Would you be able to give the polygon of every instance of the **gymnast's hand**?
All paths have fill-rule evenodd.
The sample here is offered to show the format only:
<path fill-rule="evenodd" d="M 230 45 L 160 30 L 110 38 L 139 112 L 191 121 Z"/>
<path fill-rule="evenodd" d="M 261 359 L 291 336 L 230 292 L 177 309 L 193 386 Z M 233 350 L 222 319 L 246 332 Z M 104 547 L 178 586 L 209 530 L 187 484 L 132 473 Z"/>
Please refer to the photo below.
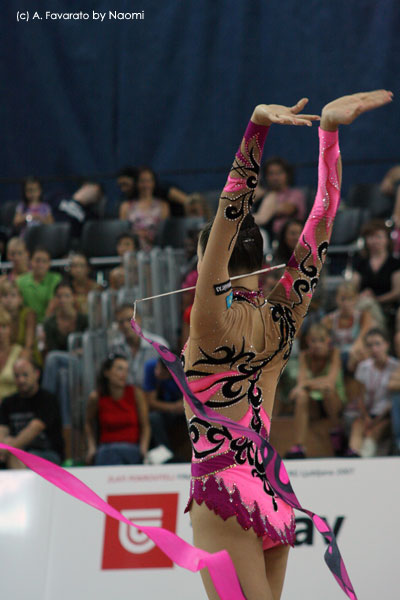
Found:
<path fill-rule="evenodd" d="M 321 128 L 330 131 L 336 130 L 338 125 L 347 125 L 352 123 L 357 117 L 363 113 L 374 109 L 384 105 L 392 101 L 393 95 L 392 91 L 382 90 L 374 90 L 376 91 L 358 93 L 341 97 L 327 104 L 322 110 L 321 123 Z"/>
<path fill-rule="evenodd" d="M 308 102 L 308 98 L 303 98 L 297 102 L 297 104 L 291 107 L 287 107 L 282 105 L 276 105 L 272 104 L 268 105 L 262 104 L 258 105 L 254 110 L 251 119 L 252 122 L 259 125 L 270 126 L 272 123 L 290 125 L 303 125 L 312 126 L 312 121 L 316 121 L 320 119 L 319 115 L 299 114 Z"/>

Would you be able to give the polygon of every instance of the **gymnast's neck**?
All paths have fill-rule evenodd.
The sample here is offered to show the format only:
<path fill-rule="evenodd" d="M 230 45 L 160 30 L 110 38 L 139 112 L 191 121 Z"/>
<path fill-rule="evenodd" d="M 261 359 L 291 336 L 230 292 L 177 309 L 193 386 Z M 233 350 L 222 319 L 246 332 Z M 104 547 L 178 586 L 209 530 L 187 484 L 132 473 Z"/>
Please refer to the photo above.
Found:
<path fill-rule="evenodd" d="M 232 281 L 233 288 L 246 288 L 247 290 L 254 291 L 258 290 L 259 286 L 259 280 L 258 275 L 250 275 L 252 276 L 247 276 L 236 279 Z M 236 276 L 233 273 L 232 276 Z"/>

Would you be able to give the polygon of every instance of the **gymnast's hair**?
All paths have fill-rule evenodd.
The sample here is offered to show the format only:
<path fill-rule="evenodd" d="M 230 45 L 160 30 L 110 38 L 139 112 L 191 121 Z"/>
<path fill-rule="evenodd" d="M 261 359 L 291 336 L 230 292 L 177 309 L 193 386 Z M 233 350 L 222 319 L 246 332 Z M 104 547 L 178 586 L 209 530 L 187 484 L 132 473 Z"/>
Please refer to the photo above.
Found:
<path fill-rule="evenodd" d="M 259 228 L 255 223 L 252 215 L 248 214 L 243 221 L 242 225 L 237 236 L 234 248 L 229 262 L 228 269 L 229 273 L 233 275 L 250 272 L 261 269 L 263 261 L 263 240 Z M 200 233 L 199 239 L 199 243 L 201 251 L 204 255 L 213 223 L 212 219 L 203 229 Z"/>

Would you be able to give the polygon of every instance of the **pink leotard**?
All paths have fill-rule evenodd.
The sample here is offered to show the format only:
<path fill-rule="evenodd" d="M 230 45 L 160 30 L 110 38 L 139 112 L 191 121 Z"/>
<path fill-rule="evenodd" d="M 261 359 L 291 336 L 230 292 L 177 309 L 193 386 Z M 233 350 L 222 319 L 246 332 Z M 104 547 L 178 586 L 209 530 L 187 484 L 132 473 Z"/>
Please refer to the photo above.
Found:
<path fill-rule="evenodd" d="M 289 357 L 293 340 L 307 311 L 326 253 L 330 231 L 339 200 L 339 185 L 336 167 L 338 156 L 337 134 L 320 131 L 322 145 L 321 158 L 324 167 L 327 154 L 331 160 L 327 170 L 320 169 L 319 192 L 314 206 L 283 276 L 264 303 L 258 307 L 242 298 L 235 299 L 229 309 L 226 303 L 226 294 L 216 295 L 212 286 L 229 280 L 227 267 L 237 232 L 251 205 L 267 129 L 250 122 L 223 192 L 200 272 L 192 315 L 197 311 L 194 328 L 184 354 L 186 375 L 191 389 L 202 402 L 236 421 L 251 428 L 265 438 L 269 435 L 270 421 L 277 382 Z M 224 519 L 234 515 L 244 529 L 252 528 L 264 541 L 264 548 L 276 543 L 295 544 L 295 526 L 293 509 L 275 494 L 266 476 L 261 457 L 254 442 L 234 434 L 230 430 L 191 413 L 188 409 L 189 431 L 193 447 L 192 476 L 189 502 L 186 510 L 190 510 L 192 500 L 205 504 Z M 252 345 L 255 310 L 260 312 L 264 326 L 265 346 L 258 352 Z M 218 244 L 218 262 L 211 254 Z"/>
<path fill-rule="evenodd" d="M 185 372 L 178 358 L 165 348 L 153 344 L 184 395 L 193 451 L 191 492 L 188 507 L 192 501 L 203 502 L 223 518 L 235 515 L 242 527 L 251 528 L 263 538 L 263 548 L 279 543 L 294 543 L 293 508 L 306 512 L 327 543 L 325 559 L 337 582 L 351 600 L 357 599 L 332 530 L 325 520 L 301 505 L 294 492 L 282 459 L 268 441 L 269 423 L 278 379 L 290 355 L 294 338 L 308 309 L 326 254 L 334 218 L 340 199 L 338 132 L 319 131 L 320 145 L 318 190 L 313 208 L 283 275 L 262 306 L 247 300 L 231 302 L 228 263 L 241 225 L 252 204 L 267 128 L 250 123 L 238 151 L 221 198 L 201 265 L 191 317 L 190 338 L 184 352 Z M 264 333 L 262 347 L 255 348 L 254 326 L 260 326 L 260 317 Z M 132 320 L 132 327 L 143 337 L 139 326 Z"/>

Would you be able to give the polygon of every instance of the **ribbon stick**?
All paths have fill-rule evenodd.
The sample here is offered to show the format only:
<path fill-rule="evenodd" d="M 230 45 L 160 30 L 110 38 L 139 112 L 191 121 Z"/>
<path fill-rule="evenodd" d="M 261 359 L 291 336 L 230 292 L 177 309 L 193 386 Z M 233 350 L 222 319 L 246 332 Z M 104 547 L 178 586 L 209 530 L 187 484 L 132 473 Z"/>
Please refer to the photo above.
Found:
<path fill-rule="evenodd" d="M 190 286 L 192 287 L 187 287 L 153 296 L 135 300 L 134 303 L 134 308 L 133 319 L 137 318 L 136 317 L 136 311 L 137 303 L 155 299 L 175 294 L 181 293 L 192 290 L 196 289 L 196 286 Z M 245 277 L 259 274 L 287 267 L 285 264 L 281 264 L 275 266 L 263 268 L 263 269 L 255 271 L 251 273 L 243 274 L 231 277 L 230 279 L 231 281 Z"/>

